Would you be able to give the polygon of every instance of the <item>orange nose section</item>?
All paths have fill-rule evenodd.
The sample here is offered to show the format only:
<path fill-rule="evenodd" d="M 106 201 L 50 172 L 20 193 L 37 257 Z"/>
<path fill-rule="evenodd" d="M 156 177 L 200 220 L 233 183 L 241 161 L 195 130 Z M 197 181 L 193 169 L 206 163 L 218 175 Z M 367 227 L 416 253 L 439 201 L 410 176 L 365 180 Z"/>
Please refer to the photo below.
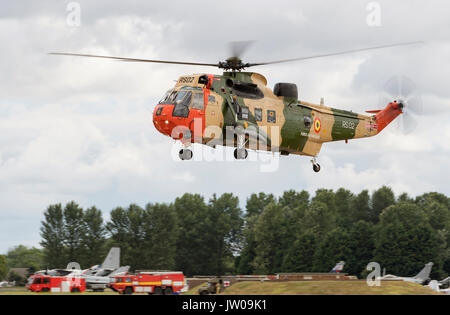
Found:
<path fill-rule="evenodd" d="M 173 128 L 175 128 L 175 125 L 172 118 L 172 114 L 174 106 L 172 105 L 157 105 L 153 113 L 153 122 L 156 129 L 161 133 L 168 136 L 171 136 Z"/>

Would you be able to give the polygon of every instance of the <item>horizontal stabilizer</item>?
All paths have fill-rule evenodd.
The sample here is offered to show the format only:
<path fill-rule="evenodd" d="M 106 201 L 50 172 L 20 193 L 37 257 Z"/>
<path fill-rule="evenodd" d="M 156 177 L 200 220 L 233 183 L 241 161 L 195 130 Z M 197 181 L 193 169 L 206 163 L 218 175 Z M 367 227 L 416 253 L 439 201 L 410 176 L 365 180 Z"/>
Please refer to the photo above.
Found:
<path fill-rule="evenodd" d="M 366 111 L 366 113 L 375 114 L 376 114 L 382 111 L 383 110 L 369 110 L 371 111 Z"/>

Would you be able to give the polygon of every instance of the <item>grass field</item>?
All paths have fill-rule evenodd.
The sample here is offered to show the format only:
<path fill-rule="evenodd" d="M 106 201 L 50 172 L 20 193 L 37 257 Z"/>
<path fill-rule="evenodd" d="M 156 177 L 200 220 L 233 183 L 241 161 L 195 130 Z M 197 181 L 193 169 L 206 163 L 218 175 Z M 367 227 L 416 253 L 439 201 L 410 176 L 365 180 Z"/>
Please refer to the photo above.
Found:
<path fill-rule="evenodd" d="M 234 284 L 225 291 L 224 295 L 442 295 L 433 291 L 427 287 L 412 283 L 399 281 L 387 281 L 381 282 L 381 287 L 369 287 L 365 281 L 320 281 L 264 282 L 248 281 Z M 110 290 L 103 292 L 88 292 L 72 294 L 70 293 L 37 293 L 29 292 L 24 288 L 13 288 L 9 289 L 0 289 L 0 295 L 120 295 Z M 199 285 L 195 288 L 193 288 L 185 295 L 196 295 Z"/>
<path fill-rule="evenodd" d="M 300 281 L 294 282 L 244 282 L 238 283 L 228 288 L 224 294 L 229 295 L 436 295 L 440 295 L 440 293 L 435 292 L 427 287 L 412 283 L 400 281 L 387 281 L 381 282 L 381 287 L 369 287 L 365 281 Z"/>

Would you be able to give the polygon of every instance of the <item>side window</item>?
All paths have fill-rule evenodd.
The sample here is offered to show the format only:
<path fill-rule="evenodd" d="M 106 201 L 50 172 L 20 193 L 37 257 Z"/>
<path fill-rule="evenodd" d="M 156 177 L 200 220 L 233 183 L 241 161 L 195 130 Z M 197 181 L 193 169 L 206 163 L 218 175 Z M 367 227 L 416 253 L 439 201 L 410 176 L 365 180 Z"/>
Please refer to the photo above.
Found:
<path fill-rule="evenodd" d="M 262 120 L 262 109 L 260 108 L 255 108 L 254 115 L 255 115 L 255 119 L 257 122 L 261 122 Z"/>
<path fill-rule="evenodd" d="M 50 284 L 50 278 L 44 278 L 42 282 L 44 284 Z"/>
<path fill-rule="evenodd" d="M 194 93 L 194 96 L 192 106 L 193 109 L 204 110 L 204 98 L 203 93 Z"/>
<path fill-rule="evenodd" d="M 208 102 L 209 104 L 217 102 L 216 101 L 216 100 L 215 96 L 209 95 L 208 98 Z"/>
<path fill-rule="evenodd" d="M 34 283 L 35 284 L 41 284 L 42 283 L 42 279 L 40 278 L 35 278 Z"/>
<path fill-rule="evenodd" d="M 247 107 L 240 107 L 240 115 L 239 119 L 244 120 L 248 120 L 249 118 L 249 108 Z"/>
<path fill-rule="evenodd" d="M 268 110 L 267 113 L 267 122 L 270 123 L 276 123 L 276 112 L 272 110 Z"/>
<path fill-rule="evenodd" d="M 306 128 L 307 126 L 307 128 L 311 127 L 312 121 L 312 119 L 308 116 L 304 116 L 304 124 Z"/>

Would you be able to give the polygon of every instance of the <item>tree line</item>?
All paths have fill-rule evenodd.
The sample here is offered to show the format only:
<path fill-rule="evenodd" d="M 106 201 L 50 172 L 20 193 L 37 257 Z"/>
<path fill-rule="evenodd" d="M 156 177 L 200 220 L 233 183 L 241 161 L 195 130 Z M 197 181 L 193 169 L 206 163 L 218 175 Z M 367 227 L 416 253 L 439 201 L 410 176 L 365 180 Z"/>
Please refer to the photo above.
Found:
<path fill-rule="evenodd" d="M 110 247 L 117 246 L 121 248 L 121 265 L 130 265 L 133 270 L 181 270 L 187 275 L 270 274 L 285 272 L 327 272 L 340 260 L 346 261 L 344 272 L 362 277 L 367 273 L 366 267 L 369 262 L 376 261 L 389 273 L 405 276 L 415 275 L 427 262 L 434 262 L 432 277 L 441 278 L 450 275 L 450 199 L 441 193 L 428 193 L 412 198 L 406 194 L 395 196 L 391 188 L 384 186 L 370 194 L 366 189 L 357 195 L 343 188 L 336 191 L 320 189 L 312 196 L 306 191 L 287 191 L 277 198 L 272 194 L 261 193 L 253 194 L 246 200 L 245 209 L 241 209 L 238 197 L 232 194 L 214 195 L 208 200 L 197 194 L 185 194 L 170 203 L 149 203 L 144 208 L 134 204 L 113 209 L 107 221 L 103 219 L 102 212 L 94 207 L 85 210 L 75 203 L 50 205 L 45 212 L 41 224 L 42 268 L 62 268 L 72 261 L 80 263 L 83 268 L 102 262 Z"/>

